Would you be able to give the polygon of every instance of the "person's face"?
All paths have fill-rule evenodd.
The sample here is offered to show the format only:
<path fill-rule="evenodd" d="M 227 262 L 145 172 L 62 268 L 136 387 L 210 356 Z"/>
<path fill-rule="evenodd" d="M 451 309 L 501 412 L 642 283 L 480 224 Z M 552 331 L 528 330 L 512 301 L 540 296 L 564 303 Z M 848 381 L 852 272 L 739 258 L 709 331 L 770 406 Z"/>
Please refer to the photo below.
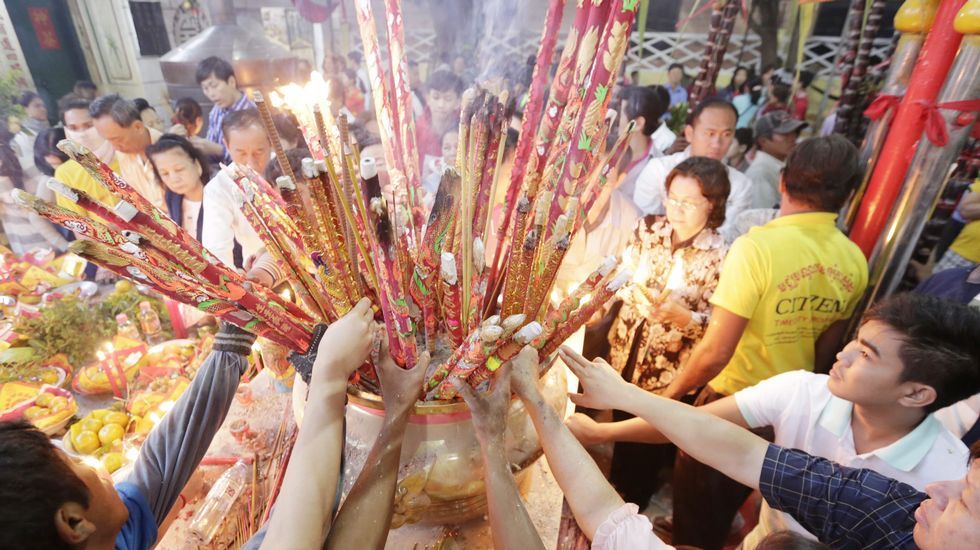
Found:
<path fill-rule="evenodd" d="M 683 75 L 683 71 L 679 68 L 675 67 L 675 68 L 668 70 L 668 80 L 671 85 L 676 87 L 681 82 Z"/>
<path fill-rule="evenodd" d="M 94 127 L 94 122 L 87 109 L 73 109 L 65 111 L 63 115 L 65 129 L 75 132 L 83 132 Z"/>
<path fill-rule="evenodd" d="M 86 511 L 86 519 L 94 524 L 97 531 L 112 532 L 117 532 L 130 516 L 128 510 L 115 489 L 111 476 L 102 466 L 97 469 L 82 463 L 63 453 L 59 452 L 63 460 L 67 463 L 74 473 L 85 485 L 89 493 L 89 505 Z"/>
<path fill-rule="evenodd" d="M 902 401 L 916 383 L 901 381 L 903 363 L 900 354 L 902 343 L 902 334 L 887 324 L 874 319 L 861 325 L 856 339 L 848 343 L 842 351 L 837 354 L 837 358 L 829 374 L 828 388 L 835 396 L 862 406 L 893 405 Z M 781 309 L 794 308 L 790 300 L 776 305 L 778 314 Z M 834 304 L 826 304 L 830 308 Z"/>
<path fill-rule="evenodd" d="M 772 81 L 772 76 L 775 70 L 771 68 L 765 72 L 761 75 L 761 79 L 764 86 L 768 89 L 770 84 Z"/>
<path fill-rule="evenodd" d="M 447 132 L 442 139 L 442 147 L 443 161 L 449 166 L 455 165 L 458 143 L 458 132 Z"/>
<path fill-rule="evenodd" d="M 46 121 L 48 116 L 47 109 L 43 100 L 39 97 L 36 97 L 31 100 L 25 108 L 27 116 L 33 119 L 41 121 Z"/>
<path fill-rule="evenodd" d="M 271 145 L 264 129 L 257 125 L 252 125 L 245 128 L 236 128 L 225 134 L 225 144 L 230 156 L 235 163 L 250 167 L 258 173 L 262 174 L 271 157 Z"/>
<path fill-rule="evenodd" d="M 146 127 L 155 129 L 159 131 L 163 131 L 163 123 L 162 121 L 154 109 L 150 108 L 143 110 L 140 114 L 141 119 Z"/>
<path fill-rule="evenodd" d="M 151 159 L 155 166 L 162 182 L 171 192 L 181 195 L 196 196 L 198 191 L 204 186 L 200 179 L 203 173 L 201 165 L 193 160 L 183 149 L 176 147 L 153 155 Z"/>
<path fill-rule="evenodd" d="M 980 537 L 980 459 L 972 462 L 965 478 L 958 480 L 933 483 L 926 486 L 925 491 L 929 497 L 915 510 L 916 523 L 913 532 L 913 537 L 917 546 L 924 550 L 963 550 L 975 548 Z"/>
<path fill-rule="evenodd" d="M 667 195 L 666 206 L 666 213 L 668 221 L 677 230 L 684 233 L 695 233 L 703 228 L 706 224 L 711 211 L 711 203 L 703 195 L 699 181 L 688 176 L 678 175 L 673 179 Z"/>
<path fill-rule="evenodd" d="M 141 154 L 150 142 L 148 133 L 142 121 L 135 121 L 127 127 L 121 126 L 114 121 L 111 116 L 105 115 L 95 119 L 95 127 L 99 134 L 112 145 L 116 151 L 127 154 Z"/>
<path fill-rule="evenodd" d="M 57 169 L 63 162 L 62 158 L 55 155 L 46 155 L 44 158 L 46 162 L 50 165 L 52 169 Z"/>
<path fill-rule="evenodd" d="M 785 160 L 796 146 L 799 132 L 793 132 L 782 134 L 774 134 L 770 137 L 760 138 L 760 145 L 762 150 L 780 160 Z"/>
<path fill-rule="evenodd" d="M 442 120 L 448 120 L 458 115 L 461 101 L 460 95 L 453 90 L 442 91 L 436 90 L 431 90 L 426 93 L 427 103 L 434 118 Z"/>
<path fill-rule="evenodd" d="M 691 155 L 708 157 L 717 160 L 722 160 L 729 149 L 734 138 L 736 118 L 731 109 L 721 108 L 706 108 L 694 122 L 694 125 L 685 126 L 685 135 L 691 146 Z"/>
<path fill-rule="evenodd" d="M 733 85 L 737 88 L 743 84 L 747 80 L 748 74 L 745 69 L 738 69 L 733 75 Z"/>
<path fill-rule="evenodd" d="M 213 74 L 201 82 L 202 91 L 207 98 L 220 108 L 230 108 L 238 97 L 237 83 L 234 76 L 230 77 L 227 81 L 222 80 Z"/>

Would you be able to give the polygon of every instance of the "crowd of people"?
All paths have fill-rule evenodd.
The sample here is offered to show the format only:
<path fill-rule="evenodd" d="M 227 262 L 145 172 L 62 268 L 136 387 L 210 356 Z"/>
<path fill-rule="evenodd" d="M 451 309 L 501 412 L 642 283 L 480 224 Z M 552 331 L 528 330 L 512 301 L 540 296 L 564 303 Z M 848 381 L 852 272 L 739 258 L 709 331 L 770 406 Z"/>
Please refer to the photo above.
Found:
<path fill-rule="evenodd" d="M 558 276 L 558 289 L 568 289 L 595 268 L 596 258 L 623 253 L 637 277 L 588 327 L 583 353 L 563 347 L 559 355 L 580 380 L 579 411 L 565 422 L 540 396 L 538 354 L 529 348 L 501 370 L 491 390 L 481 394 L 461 386 L 483 453 L 491 530 L 496 548 L 541 548 L 505 458 L 504 418 L 513 392 L 524 403 L 570 509 L 594 548 L 665 548 L 668 544 L 714 549 L 725 545 L 748 494 L 758 490 L 764 499 L 757 523 L 740 544 L 748 548 L 976 548 L 980 540 L 980 312 L 966 305 L 980 293 L 980 193 L 967 194 L 958 210 L 964 227 L 917 291 L 885 298 L 864 314 L 855 338 L 845 340 L 869 282 L 867 260 L 837 225 L 837 216 L 863 176 L 855 145 L 839 135 L 805 137 L 809 75 L 737 67 L 728 85 L 693 108 L 678 134 L 667 125 L 673 108 L 688 99 L 683 66 L 672 65 L 665 85 L 643 86 L 634 81 L 617 87 L 608 122 L 620 129 L 635 121 L 628 148 L 573 241 Z M 84 145 L 203 244 L 215 257 L 271 287 L 282 277 L 243 214 L 241 194 L 223 165 L 247 167 L 274 181 L 280 169 L 260 116 L 226 60 L 210 58 L 200 62 L 195 78 L 213 106 L 207 114 L 191 97 L 175 101 L 169 128 L 148 102 L 80 87 L 60 102 L 59 127 L 48 127 L 44 102 L 30 92 L 20 99 L 28 116 L 0 148 L 0 187 L 25 189 L 84 215 L 71 199 L 48 189 L 51 178 L 106 203 L 112 196 L 54 146 L 65 137 Z M 228 411 L 252 336 L 224 325 L 211 355 L 189 389 L 145 443 L 130 479 L 115 486 L 59 451 L 40 433 L 24 424 L 0 423 L 0 548 L 89 547 L 150 548 L 164 519 Z M 346 378 L 366 359 L 376 335 L 369 303 L 365 300 L 330 328 L 319 345 L 305 416 L 272 518 L 250 547 L 305 548 L 383 545 L 389 524 L 400 445 L 429 358 L 406 372 L 384 358 L 378 366 L 386 410 L 386 429 L 338 512 Z M 460 103 L 472 76 L 453 58 L 421 80 L 417 66 L 409 66 L 425 203 L 431 205 L 443 170 L 455 162 Z M 366 71 L 357 53 L 323 60 L 334 114 L 348 116 L 362 155 L 377 158 L 386 194 L 401 192 L 387 184 Z M 72 237 L 4 200 L 3 226 L 15 253 L 42 245 L 63 251 Z M 309 152 L 292 116 L 282 111 L 274 116 L 289 161 L 296 166 Z M 673 515 L 652 522 L 641 511 L 668 477 L 673 490 Z M 585 448 L 599 443 L 615 443 L 608 481 Z M 520 122 L 520 99 L 498 177 L 507 179 Z M 526 93 L 529 71 L 498 80 L 520 98 Z"/>

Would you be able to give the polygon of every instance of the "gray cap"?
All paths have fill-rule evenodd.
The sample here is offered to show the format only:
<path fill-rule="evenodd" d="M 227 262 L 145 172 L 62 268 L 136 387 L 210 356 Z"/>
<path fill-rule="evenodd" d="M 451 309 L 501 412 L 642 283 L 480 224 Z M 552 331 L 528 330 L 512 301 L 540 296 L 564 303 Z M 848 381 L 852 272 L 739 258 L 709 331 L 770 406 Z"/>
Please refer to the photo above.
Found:
<path fill-rule="evenodd" d="M 791 117 L 789 113 L 780 110 L 771 112 L 759 118 L 756 123 L 755 128 L 755 138 L 770 137 L 775 134 L 788 134 L 797 132 L 808 126 L 807 122 L 798 120 Z"/>

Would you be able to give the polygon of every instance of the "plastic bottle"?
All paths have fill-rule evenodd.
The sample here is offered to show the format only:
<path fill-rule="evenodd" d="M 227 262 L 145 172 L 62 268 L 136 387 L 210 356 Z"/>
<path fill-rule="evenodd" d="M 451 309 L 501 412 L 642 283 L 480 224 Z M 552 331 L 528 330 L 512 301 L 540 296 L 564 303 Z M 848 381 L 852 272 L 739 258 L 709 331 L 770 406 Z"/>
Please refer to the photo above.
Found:
<path fill-rule="evenodd" d="M 131 322 L 125 313 L 120 313 L 116 316 L 117 326 L 117 335 L 133 340 L 140 341 L 140 334 L 138 329 L 135 324 Z"/>
<path fill-rule="evenodd" d="M 217 534 L 235 502 L 243 492 L 250 474 L 250 468 L 244 461 L 239 460 L 218 479 L 207 495 L 190 522 L 189 532 L 198 544 L 209 544 Z"/>
<path fill-rule="evenodd" d="M 139 321 L 144 337 L 149 345 L 154 345 L 163 341 L 163 335 L 159 316 L 148 301 L 142 301 L 139 305 Z"/>

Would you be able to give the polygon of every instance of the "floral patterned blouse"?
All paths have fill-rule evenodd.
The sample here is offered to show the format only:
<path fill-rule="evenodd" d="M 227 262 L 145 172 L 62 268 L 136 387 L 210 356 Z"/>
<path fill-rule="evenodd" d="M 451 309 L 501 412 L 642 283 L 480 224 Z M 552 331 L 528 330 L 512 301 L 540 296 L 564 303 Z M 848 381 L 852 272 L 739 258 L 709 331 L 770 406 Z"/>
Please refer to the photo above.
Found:
<path fill-rule="evenodd" d="M 678 327 L 667 321 L 651 324 L 627 298 L 610 330 L 611 364 L 630 382 L 648 391 L 655 391 L 669 385 L 680 367 L 703 335 L 710 316 L 709 300 L 717 285 L 723 260 L 728 250 L 724 240 L 716 230 L 706 228 L 672 253 L 671 239 L 672 227 L 665 216 L 648 216 L 638 223 L 630 244 L 637 265 L 647 264 L 646 286 L 657 296 L 667 284 L 673 266 L 680 261 L 682 266 L 682 279 L 673 291 L 674 298 L 679 300 L 693 313 L 691 321 L 686 327 Z"/>

